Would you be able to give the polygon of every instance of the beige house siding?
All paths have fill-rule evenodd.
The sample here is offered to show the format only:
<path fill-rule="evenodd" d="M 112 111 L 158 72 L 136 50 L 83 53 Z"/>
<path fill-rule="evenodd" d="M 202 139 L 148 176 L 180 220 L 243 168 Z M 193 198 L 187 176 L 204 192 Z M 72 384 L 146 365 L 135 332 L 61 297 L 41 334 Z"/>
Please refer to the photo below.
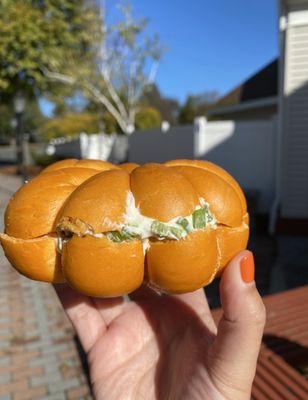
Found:
<path fill-rule="evenodd" d="M 285 50 L 283 55 L 284 71 L 284 77 L 281 89 L 281 94 L 283 97 L 281 112 L 282 153 L 281 196 L 281 213 L 282 217 L 291 218 L 308 218 L 308 0 L 300 1 L 288 1 L 282 3 L 281 29 L 285 31 Z"/>

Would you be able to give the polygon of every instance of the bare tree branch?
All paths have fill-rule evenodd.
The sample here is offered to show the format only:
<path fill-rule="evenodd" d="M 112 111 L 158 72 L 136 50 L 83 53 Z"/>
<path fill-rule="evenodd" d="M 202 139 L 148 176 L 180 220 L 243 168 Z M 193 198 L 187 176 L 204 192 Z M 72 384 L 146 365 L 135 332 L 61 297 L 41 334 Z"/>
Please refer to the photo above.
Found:
<path fill-rule="evenodd" d="M 135 87 L 133 91 L 131 88 L 131 98 L 129 98 L 129 107 L 133 107 L 137 104 L 138 100 L 142 94 L 146 89 L 150 87 L 151 84 L 155 81 L 159 65 L 159 61 L 155 60 L 152 64 L 149 73 L 147 77 L 139 78 L 139 87 Z M 135 83 L 135 86 L 137 86 L 137 83 Z"/>
<path fill-rule="evenodd" d="M 109 76 L 108 72 L 104 71 L 103 74 L 103 78 L 109 93 L 111 97 L 115 103 L 119 111 L 125 119 L 126 118 L 128 117 L 128 113 L 124 105 L 113 86 L 113 85 L 109 77 Z"/>
<path fill-rule="evenodd" d="M 105 95 L 102 94 L 100 90 L 98 90 L 95 86 L 88 82 L 84 84 L 85 88 L 90 91 L 95 98 L 101 102 L 114 117 L 116 119 L 124 133 L 127 133 L 128 129 L 128 124 L 125 117 L 122 117 L 122 116 Z"/>
<path fill-rule="evenodd" d="M 76 78 L 56 72 L 50 71 L 45 68 L 42 68 L 42 71 L 45 76 L 51 80 L 69 84 L 72 85 L 76 84 Z"/>
<path fill-rule="evenodd" d="M 137 111 L 137 107 L 130 107 L 129 112 L 129 119 L 133 125 L 134 125 L 136 113 Z"/>
<path fill-rule="evenodd" d="M 146 20 L 133 18 L 132 8 L 129 4 L 120 8 L 122 15 L 121 21 L 108 27 L 106 20 L 106 0 L 97 0 L 100 12 L 101 25 L 97 43 L 95 63 L 93 65 L 93 74 L 87 70 L 74 73 L 69 70 L 67 74 L 62 74 L 57 71 L 44 71 L 45 75 L 51 79 L 78 87 L 88 94 L 96 103 L 104 106 L 116 120 L 121 130 L 126 134 L 133 133 L 135 126 L 135 118 L 143 95 L 155 80 L 161 55 L 161 46 L 157 37 L 150 39 L 145 37 Z"/>
<path fill-rule="evenodd" d="M 107 30 L 106 21 L 106 4 L 105 0 L 100 0 L 99 3 L 100 16 L 102 23 L 103 39 L 100 48 L 100 53 L 101 65 L 100 70 L 107 89 L 118 110 L 123 118 L 128 118 L 128 113 L 123 103 L 115 89 L 110 78 L 110 70 L 108 66 L 108 55 L 106 43 Z"/>
<path fill-rule="evenodd" d="M 72 85 L 76 84 L 82 86 L 87 90 L 101 103 L 105 106 L 108 111 L 112 114 L 119 124 L 119 125 L 126 134 L 128 125 L 125 118 L 120 113 L 113 105 L 105 95 L 92 84 L 89 82 L 78 82 L 78 80 L 68 75 L 55 72 L 44 69 L 43 72 L 47 78 L 52 79 L 50 80 L 66 83 Z"/>
<path fill-rule="evenodd" d="M 134 81 L 135 72 L 136 68 L 136 63 L 132 63 L 130 66 L 129 73 L 128 92 L 127 97 L 128 95 L 128 106 L 129 108 L 132 106 L 134 97 L 135 90 L 133 81 Z"/>
<path fill-rule="evenodd" d="M 148 85 L 149 85 L 153 84 L 156 78 L 157 73 L 159 65 L 159 61 L 156 60 L 152 63 L 148 77 Z"/>

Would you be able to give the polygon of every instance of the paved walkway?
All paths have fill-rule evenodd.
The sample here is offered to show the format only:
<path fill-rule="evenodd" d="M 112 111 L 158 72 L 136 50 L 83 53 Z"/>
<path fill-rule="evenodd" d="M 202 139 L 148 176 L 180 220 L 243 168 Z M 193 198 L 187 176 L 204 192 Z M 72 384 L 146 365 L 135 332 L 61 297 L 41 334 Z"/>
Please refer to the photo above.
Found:
<path fill-rule="evenodd" d="M 10 267 L 1 250 L 0 251 L 0 271 L 1 275 L 0 284 L 0 400 L 19 400 L 34 399 L 51 400 L 74 399 L 91 399 L 85 375 L 82 370 L 74 336 L 74 332 L 61 307 L 52 287 L 44 283 L 34 282 L 23 277 Z M 0 175 L 0 227 L 2 232 L 3 211 L 11 194 L 19 185 L 19 181 L 16 177 Z"/>

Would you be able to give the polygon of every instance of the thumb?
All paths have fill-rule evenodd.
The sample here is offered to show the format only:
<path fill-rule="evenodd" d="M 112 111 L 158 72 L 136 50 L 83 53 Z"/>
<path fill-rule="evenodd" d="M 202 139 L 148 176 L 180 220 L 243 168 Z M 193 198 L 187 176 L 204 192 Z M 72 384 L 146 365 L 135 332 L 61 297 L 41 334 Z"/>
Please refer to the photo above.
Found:
<path fill-rule="evenodd" d="M 223 316 L 219 324 L 217 336 L 211 350 L 211 368 L 212 376 L 216 383 L 226 395 L 226 398 L 239 399 L 249 399 L 256 368 L 256 364 L 261 342 L 265 321 L 265 307 L 255 285 L 254 278 L 254 261 L 253 254 L 249 251 L 243 251 L 236 256 L 230 263 L 225 270 L 222 277 L 220 285 L 220 293 L 223 312 Z"/>

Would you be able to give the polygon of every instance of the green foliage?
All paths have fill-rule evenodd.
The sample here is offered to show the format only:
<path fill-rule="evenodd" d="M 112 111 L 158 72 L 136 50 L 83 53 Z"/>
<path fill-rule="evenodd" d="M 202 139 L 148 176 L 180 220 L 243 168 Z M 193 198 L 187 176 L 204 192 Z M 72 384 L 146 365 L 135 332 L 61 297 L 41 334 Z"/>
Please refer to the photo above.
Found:
<path fill-rule="evenodd" d="M 67 114 L 62 117 L 58 117 L 48 120 L 41 128 L 41 133 L 43 137 L 47 140 L 58 137 L 69 136 L 73 137 L 77 135 L 82 132 L 89 133 L 97 133 L 99 130 L 99 119 L 97 115 L 88 113 L 82 113 L 78 114 Z"/>
<path fill-rule="evenodd" d="M 96 0 L 0 0 L 0 94 L 3 102 L 3 92 L 8 98 L 18 91 L 31 97 L 37 97 L 42 94 L 50 100 L 59 104 L 56 110 L 59 114 L 66 114 L 71 108 L 66 106 L 66 99 L 71 98 L 78 92 L 86 99 L 96 103 L 98 107 L 99 121 L 93 122 L 81 123 L 82 129 L 87 131 L 84 126 L 98 126 L 107 132 L 120 131 L 127 133 L 134 129 L 134 117 L 144 90 L 153 80 L 162 51 L 158 36 L 148 36 L 146 29 L 148 20 L 133 18 L 131 5 L 119 6 L 121 16 L 113 20 L 112 25 L 106 23 L 104 14 L 105 10 L 98 9 Z M 68 123 L 69 117 L 62 117 L 63 126 L 55 120 L 47 123 L 43 130 L 45 137 L 62 136 L 62 134 L 75 134 L 79 131 L 78 118 Z M 152 115 L 153 122 L 157 116 Z"/>
<path fill-rule="evenodd" d="M 110 134 L 121 131 L 116 120 L 112 114 L 108 112 L 105 112 L 102 116 L 101 126 L 104 133 Z"/>
<path fill-rule="evenodd" d="M 192 124 L 194 120 L 194 119 L 197 115 L 197 109 L 195 105 L 191 96 L 188 96 L 188 97 L 185 103 L 181 109 L 179 113 L 178 120 L 180 124 Z"/>
<path fill-rule="evenodd" d="M 102 111 L 102 106 L 92 101 L 89 101 L 86 105 L 84 111 L 88 113 L 97 115 L 99 119 L 99 123 L 100 131 L 105 133 L 110 134 L 117 132 L 120 132 L 120 128 L 118 125 L 117 121 L 113 115 L 109 112 L 104 109 Z"/>
<path fill-rule="evenodd" d="M 0 104 L 0 139 L 5 140 L 9 139 L 13 134 L 14 131 L 12 126 L 11 123 L 13 116 L 13 114 L 11 110 L 8 106 L 4 104 Z"/>
<path fill-rule="evenodd" d="M 46 167 L 51 164 L 58 160 L 56 160 L 55 157 L 54 157 L 38 151 L 32 150 L 31 152 L 31 156 L 35 164 L 36 165 L 44 167 Z"/>
<path fill-rule="evenodd" d="M 13 91 L 18 87 L 24 89 L 47 89 L 46 80 L 42 72 L 43 68 L 65 71 L 77 71 L 77 59 L 79 73 L 88 68 L 94 58 L 96 50 L 95 46 L 96 40 L 99 36 L 99 20 L 94 1 L 84 0 L 77 1 L 71 0 L 1 0 L 0 5 L 0 90 Z"/>
<path fill-rule="evenodd" d="M 136 128 L 139 130 L 146 130 L 150 129 L 159 128 L 161 125 L 162 120 L 161 115 L 159 111 L 152 107 L 145 107 L 147 108 L 142 108 L 136 115 Z"/>
<path fill-rule="evenodd" d="M 23 128 L 24 132 L 30 134 L 30 138 L 36 138 L 39 134 L 39 127 L 44 123 L 45 119 L 40 110 L 38 102 L 34 99 L 29 99 L 26 103 L 25 110 L 23 114 Z M 12 125 L 12 121 L 15 117 L 12 105 L 9 103 L 2 103 L 0 106 L 0 137 L 9 139 L 15 135 L 15 130 Z"/>
<path fill-rule="evenodd" d="M 35 99 L 30 100 L 26 102 L 26 105 L 25 110 L 23 114 L 23 122 L 24 132 L 28 133 L 32 136 L 39 136 L 40 131 L 40 127 L 45 123 L 46 119 L 46 118 L 42 113 L 40 109 L 39 104 Z"/>
<path fill-rule="evenodd" d="M 180 124 L 192 124 L 194 120 L 197 116 L 206 116 L 209 110 L 218 99 L 219 95 L 217 91 L 207 91 L 209 92 L 204 92 L 197 95 L 192 96 L 188 96 L 184 104 L 179 111 L 178 120 Z"/>
<path fill-rule="evenodd" d="M 142 105 L 152 107 L 156 109 L 160 112 L 162 119 L 167 121 L 172 125 L 176 124 L 179 111 L 180 107 L 178 101 L 172 98 L 164 97 L 160 92 L 157 86 L 154 84 L 150 87 L 146 89 L 141 99 Z"/>
<path fill-rule="evenodd" d="M 105 122 L 105 131 L 113 131 L 115 126 L 118 132 L 128 133 L 134 130 L 136 111 L 139 107 L 141 98 L 145 88 L 149 86 L 155 77 L 158 63 L 162 53 L 162 48 L 157 35 L 149 36 L 146 29 L 148 21 L 144 19 L 135 19 L 132 14 L 132 6 L 128 5 L 119 5 L 120 14 L 116 16 L 111 25 L 105 22 L 105 10 L 101 10 L 102 29 L 103 33 L 96 59 L 96 69 L 86 76 L 76 76 L 73 70 L 68 72 L 66 77 L 53 75 L 54 79 L 61 79 L 69 84 L 74 83 L 89 101 L 97 104 L 99 112 Z M 116 123 L 115 125 L 110 118 L 111 114 Z"/>

